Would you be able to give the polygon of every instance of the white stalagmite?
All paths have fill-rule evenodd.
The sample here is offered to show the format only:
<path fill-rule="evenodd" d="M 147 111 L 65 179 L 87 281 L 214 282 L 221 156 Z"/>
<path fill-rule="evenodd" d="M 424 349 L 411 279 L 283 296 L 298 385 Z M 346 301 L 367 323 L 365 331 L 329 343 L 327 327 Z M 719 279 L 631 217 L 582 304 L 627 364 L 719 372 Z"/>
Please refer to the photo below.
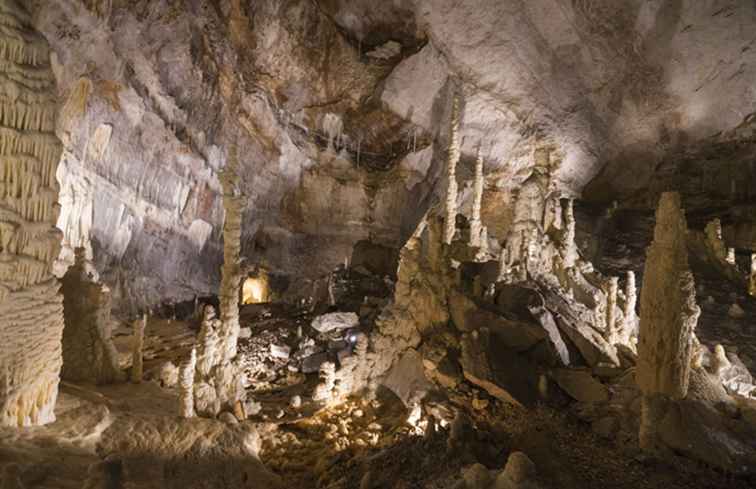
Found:
<path fill-rule="evenodd" d="M 611 276 L 606 280 L 606 312 L 605 337 L 609 344 L 613 345 L 621 341 L 621 331 L 617 323 L 616 314 L 616 310 L 618 287 L 618 277 Z"/>
<path fill-rule="evenodd" d="M 658 446 L 658 427 L 669 402 L 682 399 L 687 395 L 695 341 L 694 331 L 701 310 L 695 303 L 695 284 L 688 266 L 686 240 L 687 227 L 685 217 L 680 205 L 680 195 L 675 192 L 665 192 L 661 196 L 656 214 L 656 222 L 653 241 L 647 250 L 647 257 L 644 269 L 644 285 L 641 292 L 641 316 L 636 380 L 643 394 L 639 440 L 642 449 L 655 450 Z"/>
<path fill-rule="evenodd" d="M 625 291 L 625 302 L 623 312 L 623 338 L 626 342 L 632 333 L 634 322 L 636 315 L 637 292 L 635 274 L 633 271 L 628 271 L 626 276 Z"/>
<path fill-rule="evenodd" d="M 59 212 L 57 201 L 59 188 L 55 175 L 61 152 L 61 145 L 54 132 L 57 106 L 55 81 L 49 59 L 49 49 L 46 40 L 33 29 L 29 13 L 15 0 L 0 0 L 0 73 L 0 215 L 0 242 L 3 248 L 0 258 L 0 425 L 17 427 L 45 424 L 55 420 L 54 409 L 57 397 L 62 358 L 63 306 L 58 283 L 51 273 L 52 262 L 59 252 L 61 232 L 54 228 Z"/>
<path fill-rule="evenodd" d="M 470 247 L 481 247 L 481 235 L 482 231 L 481 214 L 482 200 L 484 183 L 483 168 L 483 158 L 479 147 L 477 154 L 475 169 L 473 188 L 473 203 L 470 224 Z"/>
<path fill-rule="evenodd" d="M 445 217 L 444 244 L 451 244 L 456 230 L 457 201 L 458 195 L 458 185 L 456 179 L 456 167 L 460 157 L 459 124 L 460 115 L 459 112 L 459 98 L 455 97 L 453 101 L 451 120 L 450 137 L 447 165 L 446 170 L 447 184 L 445 206 Z"/>
<path fill-rule="evenodd" d="M 335 385 L 336 375 L 335 364 L 332 362 L 324 362 L 320 367 L 319 375 L 320 381 L 316 388 L 313 398 L 316 401 L 328 402 L 332 398 Z"/>
<path fill-rule="evenodd" d="M 144 336 L 147 323 L 147 316 L 145 313 L 142 318 L 134 321 L 133 328 L 133 343 L 132 360 L 131 381 L 134 383 L 140 383 L 143 378 L 143 360 Z"/>
<path fill-rule="evenodd" d="M 575 234 L 576 224 L 574 214 L 574 204 L 573 199 L 568 199 L 567 207 L 564 212 L 564 216 L 565 232 L 563 246 L 563 256 L 565 269 L 574 266 L 579 256 L 575 242 Z"/>
<path fill-rule="evenodd" d="M 731 247 L 732 248 L 727 248 L 727 254 L 725 260 L 728 264 L 732 265 L 736 265 L 735 249 Z"/>
<path fill-rule="evenodd" d="M 223 203 L 225 214 L 223 227 L 224 249 L 224 263 L 222 269 L 222 277 L 220 295 L 220 311 L 222 326 L 221 336 L 223 352 L 222 362 L 229 362 L 236 356 L 239 331 L 239 294 L 242 277 L 240 260 L 241 240 L 242 214 L 244 203 L 240 190 L 239 165 L 235 143 L 230 149 L 228 160 L 220 178 L 223 190 Z"/>
<path fill-rule="evenodd" d="M 194 402 L 194 382 L 197 359 L 196 349 L 192 348 L 190 355 L 180 366 L 178 383 L 179 387 L 179 416 L 186 418 L 195 417 Z"/>

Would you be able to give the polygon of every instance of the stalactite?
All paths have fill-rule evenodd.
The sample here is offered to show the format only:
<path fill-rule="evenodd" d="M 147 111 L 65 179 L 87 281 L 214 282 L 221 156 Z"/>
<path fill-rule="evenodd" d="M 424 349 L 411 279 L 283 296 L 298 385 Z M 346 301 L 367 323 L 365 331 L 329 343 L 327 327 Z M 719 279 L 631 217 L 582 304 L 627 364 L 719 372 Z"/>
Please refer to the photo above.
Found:
<path fill-rule="evenodd" d="M 481 246 L 481 230 L 482 226 L 481 219 L 481 209 L 484 183 L 483 168 L 483 161 L 480 148 L 477 153 L 473 186 L 473 201 L 470 225 L 470 246 L 477 248 Z"/>
<path fill-rule="evenodd" d="M 457 201 L 458 195 L 458 185 L 456 179 L 456 167 L 460 157 L 459 124 L 460 115 L 459 98 L 455 97 L 453 101 L 450 132 L 450 140 L 448 152 L 448 157 L 446 170 L 447 184 L 445 204 L 445 217 L 444 244 L 451 244 L 456 230 Z"/>
<path fill-rule="evenodd" d="M 141 383 L 143 376 L 143 358 L 144 336 L 147 323 L 147 316 L 145 313 L 142 318 L 135 320 L 133 324 L 133 343 L 132 360 L 131 381 L 134 383 Z"/>
<path fill-rule="evenodd" d="M 636 378 L 643 395 L 640 435 L 641 448 L 653 450 L 658 446 L 657 429 L 666 403 L 684 398 L 688 390 L 690 367 L 693 359 L 695 338 L 694 330 L 701 311 L 695 302 L 695 282 L 688 266 L 686 240 L 687 227 L 684 214 L 680 206 L 680 195 L 674 192 L 666 192 L 661 195 L 657 211 L 653 242 L 649 245 L 644 271 L 644 284 L 641 294 L 641 317 Z"/>

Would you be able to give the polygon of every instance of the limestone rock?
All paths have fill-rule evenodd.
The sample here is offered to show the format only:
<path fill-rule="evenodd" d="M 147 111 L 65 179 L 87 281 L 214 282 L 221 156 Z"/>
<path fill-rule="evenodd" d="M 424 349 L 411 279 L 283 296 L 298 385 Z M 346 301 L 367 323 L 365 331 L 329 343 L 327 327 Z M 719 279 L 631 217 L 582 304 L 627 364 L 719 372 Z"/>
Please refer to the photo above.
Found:
<path fill-rule="evenodd" d="M 321 333 L 325 333 L 333 331 L 349 329 L 356 327 L 359 323 L 359 318 L 357 314 L 352 312 L 335 312 L 322 315 L 315 318 L 311 324 L 312 328 Z"/>
<path fill-rule="evenodd" d="M 551 376 L 564 391 L 574 399 L 580 402 L 603 402 L 609 400 L 609 392 L 607 387 L 593 377 L 590 370 L 566 369 L 558 369 L 551 372 Z"/>
<path fill-rule="evenodd" d="M 462 367 L 464 377 L 469 381 L 485 390 L 495 398 L 515 404 L 527 406 L 532 405 L 538 397 L 537 385 L 538 381 L 535 371 L 535 367 L 524 357 L 497 342 L 487 329 L 464 334 L 461 341 L 461 354 L 460 363 Z"/>

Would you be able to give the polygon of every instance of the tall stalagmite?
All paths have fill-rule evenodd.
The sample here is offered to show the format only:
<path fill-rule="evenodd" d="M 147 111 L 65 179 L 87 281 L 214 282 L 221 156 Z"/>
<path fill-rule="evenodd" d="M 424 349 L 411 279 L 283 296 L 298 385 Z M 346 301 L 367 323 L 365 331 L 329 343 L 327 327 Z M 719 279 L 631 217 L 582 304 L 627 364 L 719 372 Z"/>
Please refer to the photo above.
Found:
<path fill-rule="evenodd" d="M 239 186 L 239 165 L 236 144 L 230 146 L 228 161 L 220 177 L 223 190 L 223 202 L 225 213 L 223 228 L 224 248 L 224 263 L 222 269 L 222 280 L 220 294 L 220 310 L 222 325 L 221 337 L 223 342 L 222 362 L 229 362 L 236 356 L 239 331 L 239 295 L 242 277 L 240 260 L 241 242 L 242 212 L 244 204 Z"/>
<path fill-rule="evenodd" d="M 694 331 L 701 309 L 695 304 L 695 284 L 688 265 L 686 243 L 687 227 L 678 192 L 665 192 L 661 196 L 656 214 L 656 223 L 653 241 L 649 247 L 643 275 L 644 281 L 641 293 L 641 315 L 636 378 L 643 395 L 640 436 L 641 447 L 653 450 L 657 445 L 656 431 L 666 403 L 685 398 L 688 390 L 691 360 L 693 355 Z"/>
<path fill-rule="evenodd" d="M 103 384 L 126 380 L 119 366 L 118 353 L 112 340 L 111 313 L 111 294 L 107 287 L 93 279 L 92 266 L 86 259 L 84 247 L 75 249 L 75 262 L 62 277 L 62 290 L 64 297 L 64 311 L 65 325 L 63 335 L 63 362 L 61 377 L 66 380 L 75 381 L 87 381 Z"/>
<path fill-rule="evenodd" d="M 470 239 L 469 244 L 473 247 L 481 247 L 481 235 L 482 231 L 481 214 L 482 200 L 484 183 L 483 170 L 483 160 L 479 147 L 476 161 L 473 186 L 473 204 L 470 223 Z"/>
<path fill-rule="evenodd" d="M 14 0 L 0 0 L 0 73 L 0 220 L 0 394 L 0 425 L 21 426 L 37 425 L 55 421 L 54 408 L 57 397 L 60 371 L 62 362 L 61 339 L 63 328 L 63 308 L 58 283 L 51 273 L 52 262 L 59 253 L 61 233 L 54 227 L 59 213 L 56 171 L 61 152 L 61 145 L 55 134 L 56 96 L 55 82 L 49 60 L 49 50 L 46 40 L 33 29 L 28 12 Z"/>
<path fill-rule="evenodd" d="M 444 243 L 451 244 L 456 230 L 457 200 L 458 196 L 458 185 L 456 179 L 456 167 L 460 157 L 459 124 L 459 100 L 456 96 L 453 101 L 451 120 L 450 139 L 446 172 L 447 180 L 447 184 L 445 206 L 445 216 Z"/>

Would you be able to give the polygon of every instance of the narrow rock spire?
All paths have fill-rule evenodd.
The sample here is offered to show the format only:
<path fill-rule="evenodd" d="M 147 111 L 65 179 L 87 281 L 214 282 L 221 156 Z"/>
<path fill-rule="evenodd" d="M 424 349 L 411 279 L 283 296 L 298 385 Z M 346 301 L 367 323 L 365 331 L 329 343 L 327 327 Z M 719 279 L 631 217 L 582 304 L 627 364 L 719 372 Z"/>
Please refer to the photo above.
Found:
<path fill-rule="evenodd" d="M 470 224 L 470 239 L 469 243 L 471 247 L 481 247 L 481 235 L 482 231 L 481 212 L 484 182 L 483 169 L 483 157 L 479 146 L 477 153 L 475 168 L 473 187 L 473 201 Z"/>
<path fill-rule="evenodd" d="M 665 192 L 661 196 L 656 214 L 656 223 L 653 241 L 647 250 L 647 257 L 644 269 L 644 282 L 641 294 L 641 315 L 636 378 L 643 395 L 640 435 L 641 448 L 652 450 L 657 446 L 657 429 L 664 411 L 664 407 L 669 401 L 682 399 L 687 395 L 691 363 L 694 351 L 694 331 L 701 310 L 695 303 L 695 286 L 693 276 L 688 267 L 686 241 L 687 226 L 679 195 L 675 192 Z"/>
<path fill-rule="evenodd" d="M 456 167 L 460 157 L 459 124 L 460 115 L 459 112 L 459 98 L 455 96 L 453 102 L 451 119 L 450 138 L 446 171 L 447 183 L 445 206 L 445 217 L 444 244 L 451 244 L 453 238 L 456 230 L 457 200 L 458 192 L 458 185 L 456 181 Z"/>

